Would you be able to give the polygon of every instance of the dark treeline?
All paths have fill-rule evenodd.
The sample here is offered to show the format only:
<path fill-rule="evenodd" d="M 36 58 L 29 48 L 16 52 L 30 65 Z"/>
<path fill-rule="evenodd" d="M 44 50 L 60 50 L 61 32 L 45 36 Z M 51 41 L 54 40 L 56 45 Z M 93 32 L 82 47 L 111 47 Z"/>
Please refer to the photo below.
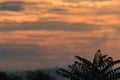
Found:
<path fill-rule="evenodd" d="M 35 71 L 28 71 L 21 73 L 17 74 L 19 73 L 10 73 L 4 72 L 0 72 L 0 80 L 54 80 L 56 79 L 48 74 L 41 72 L 43 71 L 37 70 Z"/>

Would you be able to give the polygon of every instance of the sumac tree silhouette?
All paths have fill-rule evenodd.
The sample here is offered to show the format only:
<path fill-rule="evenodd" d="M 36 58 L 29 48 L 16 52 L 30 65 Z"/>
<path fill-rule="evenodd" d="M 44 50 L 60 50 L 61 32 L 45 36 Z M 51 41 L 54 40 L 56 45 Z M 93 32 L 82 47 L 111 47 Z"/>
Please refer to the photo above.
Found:
<path fill-rule="evenodd" d="M 63 77 L 68 78 L 70 79 L 68 80 L 116 80 L 120 79 L 120 66 L 115 66 L 115 65 L 120 63 L 120 60 L 116 60 L 114 61 L 111 56 L 110 58 L 108 55 L 102 55 L 100 50 L 98 50 L 95 55 L 94 60 L 93 58 L 93 62 L 90 61 L 84 58 L 82 58 L 79 56 L 75 56 L 76 59 L 78 59 L 78 61 L 76 61 L 71 65 L 67 66 L 69 67 L 69 70 L 68 70 L 61 68 L 56 71 L 57 74 Z"/>

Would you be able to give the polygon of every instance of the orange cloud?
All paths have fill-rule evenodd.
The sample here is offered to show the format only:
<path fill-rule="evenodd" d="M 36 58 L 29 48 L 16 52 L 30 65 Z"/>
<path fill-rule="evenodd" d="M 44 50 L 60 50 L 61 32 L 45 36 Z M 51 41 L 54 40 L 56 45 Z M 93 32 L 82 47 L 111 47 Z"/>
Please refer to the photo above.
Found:
<path fill-rule="evenodd" d="M 13 0 L 15 1 L 24 2 L 25 4 L 20 6 L 24 6 L 24 8 L 23 10 L 19 12 L 7 11 L 0 11 L 2 15 L 0 17 L 1 17 L 0 21 L 3 22 L 15 22 L 19 23 L 26 22 L 38 22 L 43 20 L 50 21 L 62 21 L 70 23 L 77 23 L 81 22 L 88 23 L 101 24 L 106 24 L 115 25 L 119 24 L 119 18 L 116 17 L 120 15 L 115 15 L 120 13 L 118 8 L 120 3 L 120 2 L 116 0 L 117 1 L 94 1 L 96 2 L 90 1 L 80 1 L 77 3 L 71 3 L 60 0 L 46 0 L 44 1 L 32 0 L 28 2 L 29 1 L 25 1 Z M 52 9 L 55 10 L 56 8 L 56 11 L 52 11 Z M 62 10 L 63 8 L 63 11 L 60 11 L 60 9 Z M 94 21 L 98 21 L 95 23 L 94 22 Z M 12 4 L 12 1 L 8 1 L 11 2 Z M 5 2 L 3 1 L 2 1 L 3 3 Z M 4 1 L 7 2 L 6 0 Z"/>
<path fill-rule="evenodd" d="M 6 66 L 5 68 L 13 68 L 11 67 L 18 68 L 22 68 L 20 67 L 27 68 L 51 66 L 52 67 L 59 65 L 64 65 L 70 62 L 71 62 L 71 58 L 75 55 L 78 55 L 86 57 L 91 59 L 91 57 L 94 54 L 95 50 L 99 49 L 99 48 L 107 52 L 111 55 L 115 57 L 113 53 L 115 52 L 117 56 L 116 59 L 120 58 L 119 57 L 119 53 L 118 52 L 120 51 L 119 47 L 120 40 L 119 42 L 120 37 L 118 36 L 120 33 L 119 34 L 120 17 L 119 19 L 120 10 L 117 8 L 120 7 L 120 2 L 117 0 L 92 1 L 90 0 L 85 1 L 85 0 L 80 1 L 78 0 L 74 1 L 62 0 L 29 0 L 31 1 L 23 0 L 14 0 L 10 1 L 6 0 L 0 0 L 0 52 L 1 50 L 0 59 L 1 63 L 0 64 L 0 68 L 2 68 Z M 11 8 L 15 6 L 12 2 L 21 2 L 25 4 L 21 4 L 16 8 L 23 8 L 19 10 L 15 8 L 15 11 Z M 4 2 L 8 2 L 9 8 L 8 6 L 2 4 L 7 4 Z M 10 65 L 8 66 L 5 65 Z"/>

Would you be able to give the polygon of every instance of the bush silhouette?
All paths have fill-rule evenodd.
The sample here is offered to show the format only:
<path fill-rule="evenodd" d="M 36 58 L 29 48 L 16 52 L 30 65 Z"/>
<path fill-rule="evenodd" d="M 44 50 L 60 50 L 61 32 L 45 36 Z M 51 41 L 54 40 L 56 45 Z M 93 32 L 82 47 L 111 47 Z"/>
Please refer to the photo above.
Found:
<path fill-rule="evenodd" d="M 44 73 L 39 70 L 35 71 L 30 71 L 28 72 L 26 77 L 27 79 L 25 80 L 54 80 L 56 79 L 52 77 L 47 74 Z"/>
<path fill-rule="evenodd" d="M 115 80 L 120 79 L 120 66 L 117 66 L 117 68 L 113 65 L 119 64 L 120 62 L 120 60 L 116 60 L 114 61 L 111 56 L 110 58 L 108 55 L 102 55 L 100 50 L 98 50 L 95 55 L 94 60 L 93 58 L 93 62 L 90 61 L 84 58 L 82 58 L 79 56 L 75 56 L 76 59 L 78 59 L 78 61 L 76 61 L 71 65 L 69 65 L 69 70 L 68 70 L 61 68 L 56 71 L 58 75 L 63 76 L 61 77 L 69 78 L 71 80 Z"/>
<path fill-rule="evenodd" d="M 8 74 L 8 80 L 23 80 L 22 77 L 14 74 L 10 74 L 9 76 Z"/>
<path fill-rule="evenodd" d="M 55 78 L 50 76 L 47 74 L 46 74 L 39 70 L 35 70 L 37 71 L 31 71 L 23 72 L 23 76 L 22 73 L 20 75 L 15 73 L 11 73 L 7 74 L 7 72 L 0 72 L 0 80 L 55 80 Z M 18 73 L 19 73 L 19 72 L 18 71 Z"/>
<path fill-rule="evenodd" d="M 8 77 L 6 73 L 4 72 L 0 72 L 0 80 L 8 80 Z"/>

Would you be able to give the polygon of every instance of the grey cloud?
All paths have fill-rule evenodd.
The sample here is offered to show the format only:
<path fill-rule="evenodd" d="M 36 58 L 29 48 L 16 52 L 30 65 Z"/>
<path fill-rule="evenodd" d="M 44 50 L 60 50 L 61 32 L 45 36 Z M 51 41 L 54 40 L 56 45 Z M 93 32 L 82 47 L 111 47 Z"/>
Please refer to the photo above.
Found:
<path fill-rule="evenodd" d="M 84 37 L 67 37 L 63 39 L 68 40 L 91 40 L 89 41 L 94 40 L 98 40 L 102 38 L 98 37 L 100 38 L 96 37 L 92 36 L 94 37 L 88 37 L 82 36 Z"/>
<path fill-rule="evenodd" d="M 120 25 L 116 25 L 118 26 L 112 26 L 114 29 L 116 33 L 115 33 L 117 40 L 120 40 L 120 36 L 116 36 L 120 34 Z"/>
<path fill-rule="evenodd" d="M 14 39 L 7 40 L 9 41 L 5 44 L 0 44 L 0 61 L 6 63 L 6 64 L 12 66 L 10 67 L 8 66 L 5 68 L 10 69 L 16 69 L 25 67 L 25 69 L 30 69 L 34 67 L 34 70 L 36 67 L 41 68 L 48 68 L 58 66 L 60 65 L 60 63 L 68 64 L 69 62 L 73 62 L 71 60 L 71 56 L 78 55 L 83 56 L 90 57 L 94 51 L 98 49 L 102 46 L 103 49 L 106 42 L 108 39 L 107 40 L 107 35 L 100 38 L 98 38 L 94 36 L 88 37 L 83 34 L 83 36 L 77 36 L 75 37 L 73 33 L 70 32 L 70 36 L 67 34 L 63 32 L 60 33 L 64 33 L 60 35 L 56 35 L 56 34 L 51 33 L 45 35 L 45 36 L 38 33 L 39 34 L 26 34 L 28 35 L 27 38 L 29 39 L 20 40 L 17 42 L 14 41 Z M 45 46 L 46 45 L 41 45 L 37 46 L 36 44 L 37 42 L 41 42 L 41 43 L 43 42 L 38 40 L 44 38 L 46 38 L 43 40 L 49 40 L 49 36 L 50 37 L 55 40 L 56 38 L 57 43 L 57 45 L 55 41 L 55 45 Z M 82 42 L 79 40 L 87 40 L 87 43 Z M 21 65 L 23 66 L 14 66 L 17 64 Z M 35 45 L 31 44 L 31 42 L 33 43 L 35 42 Z M 37 39 L 38 41 L 34 41 L 34 39 Z M 1 66 L 5 66 L 3 65 L 1 65 L 0 68 L 1 70 Z M 81 33 L 77 33 L 82 35 Z M 63 37 L 61 37 L 61 36 L 65 36 Z M 80 24 L 75 24 L 78 25 Z M 5 34 L 8 35 L 10 34 Z M 90 53 L 89 55 L 87 54 Z M 34 27 L 33 25 L 32 27 Z M 5 36 L 4 34 L 3 36 Z M 4 67 L 3 69 L 5 69 Z M 24 43 L 21 43 L 22 42 Z M 66 63 L 65 62 L 66 60 Z"/>
<path fill-rule="evenodd" d="M 104 8 L 98 9 L 98 12 L 95 13 L 98 15 L 106 15 L 111 14 L 116 15 L 120 15 L 120 10 L 118 9 L 116 8 L 118 7 L 113 7 L 115 8 L 110 9 L 112 8 L 106 8 L 102 9 Z"/>
<path fill-rule="evenodd" d="M 55 36 L 60 36 L 57 34 L 51 35 L 53 34 L 45 35 L 31 35 L 31 34 L 26 37 L 32 37 L 34 39 L 41 40 L 41 42 L 44 38 L 54 37 Z M 43 39 L 38 39 L 42 37 Z"/>
<path fill-rule="evenodd" d="M 62 59 L 61 58 L 57 58 L 53 59 L 55 58 L 52 59 L 51 57 L 57 57 L 62 54 L 63 54 L 65 53 L 61 53 L 59 52 L 52 54 L 54 53 L 50 53 L 50 51 L 54 51 L 55 49 L 50 50 L 48 49 L 47 51 L 47 46 L 44 50 L 44 46 L 39 46 L 27 44 L 22 44 L 11 42 L 12 43 L 0 44 L 0 62 L 4 63 L 8 66 L 5 66 L 4 64 L 0 64 L 1 65 L 0 68 L 0 69 L 7 70 L 5 69 L 12 70 L 16 70 L 25 68 L 26 69 L 30 69 L 34 68 L 34 69 L 42 67 L 43 68 L 48 68 L 49 65 L 49 68 L 54 66 L 55 68 L 55 65 L 58 65 L 58 63 L 64 61 L 62 56 L 61 55 Z M 65 61 L 69 60 L 65 58 L 65 54 L 64 56 Z M 56 62 L 57 60 L 57 63 L 52 65 L 51 64 Z M 20 66 L 17 66 L 18 65 Z M 3 66 L 5 67 L 2 67 Z"/>
<path fill-rule="evenodd" d="M 43 60 L 41 58 L 43 57 L 41 56 L 46 56 L 47 54 L 47 52 L 45 51 L 43 46 L 32 45 L 30 44 L 24 44 L 14 43 L 10 42 L 12 43 L 0 44 L 0 61 L 7 62 L 12 62 L 10 63 L 14 62 L 12 63 L 16 62 L 20 62 L 18 61 L 23 62 L 30 62 L 28 63 L 33 62 L 39 61 L 42 62 L 40 60 Z M 23 64 L 25 63 L 21 63 L 19 64 Z"/>
<path fill-rule="evenodd" d="M 110 14 L 115 15 L 120 15 L 120 12 L 118 11 L 113 12 L 115 11 L 111 12 L 113 11 L 109 12 L 97 12 L 97 15 L 110 15 L 108 14 L 112 15 Z"/>
<path fill-rule="evenodd" d="M 3 58 L 7 57 L 7 58 L 15 55 L 19 56 L 20 55 L 24 56 L 22 55 L 26 56 L 26 54 L 29 55 L 31 55 L 31 52 L 33 54 L 34 53 L 35 55 L 38 50 L 42 52 L 42 48 L 40 48 L 36 45 L 28 44 L 22 44 L 11 42 L 10 43 L 2 44 L 0 44 L 0 50 L 1 54 L 0 52 L 0 58 L 5 57 Z M 27 53 L 27 51 L 28 51 L 28 52 Z M 11 53 L 10 54 L 10 52 L 11 52 Z"/>
<path fill-rule="evenodd" d="M 50 8 L 52 9 L 48 9 L 48 13 L 54 13 L 63 14 L 67 14 L 67 10 L 63 8 Z"/>
<path fill-rule="evenodd" d="M 1 2 L 0 5 L 0 10 L 3 11 L 7 10 L 10 11 L 20 11 L 24 9 L 24 5 L 25 3 L 24 2 L 16 1 L 11 1 L 9 2 Z"/>
<path fill-rule="evenodd" d="M 31 23 L 27 22 L 26 23 L 22 23 L 16 24 L 18 23 L 11 23 L 13 24 L 9 23 L 6 23 L 2 26 L 0 27 L 0 31 L 14 31 L 29 30 L 43 30 L 58 31 L 91 31 L 101 29 L 101 25 L 90 24 L 84 23 L 72 23 L 74 24 L 70 23 L 61 22 L 57 21 L 59 22 L 55 21 L 51 22 L 53 21 L 49 22 L 35 22 Z"/>

